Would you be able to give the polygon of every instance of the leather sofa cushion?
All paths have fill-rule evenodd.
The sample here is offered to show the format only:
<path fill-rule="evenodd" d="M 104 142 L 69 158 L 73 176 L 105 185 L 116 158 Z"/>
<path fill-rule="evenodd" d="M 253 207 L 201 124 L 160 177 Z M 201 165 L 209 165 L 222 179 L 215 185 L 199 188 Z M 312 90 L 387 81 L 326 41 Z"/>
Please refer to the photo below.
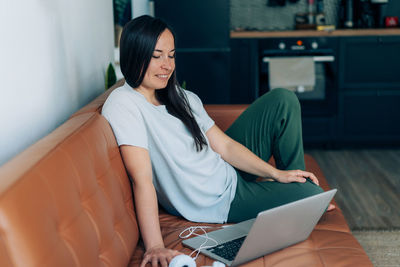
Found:
<path fill-rule="evenodd" d="M 373 266 L 366 254 L 355 238 L 348 232 L 339 232 L 328 230 L 321 230 L 315 229 L 308 239 L 295 245 L 256 259 L 243 265 L 247 267 L 255 266 L 259 267 L 263 266 L 268 267 L 309 266 L 317 267 L 334 266 L 355 266 L 364 267 Z M 192 250 L 182 246 L 179 234 L 187 227 L 195 225 L 186 221 L 169 218 L 164 218 L 163 214 L 160 216 L 162 224 L 162 229 L 165 245 L 170 248 L 178 250 L 188 255 L 192 252 Z M 133 256 L 129 265 L 131 267 L 139 266 L 144 252 L 143 246 L 140 242 Z M 211 266 L 214 261 L 210 258 L 200 254 L 196 261 L 197 266 Z M 146 267 L 152 266 L 147 263 Z"/>
<path fill-rule="evenodd" d="M 139 238 L 139 234 L 132 199 L 131 187 L 112 131 L 106 120 L 97 113 L 88 113 L 69 120 L 49 135 L 19 155 L 0 169 L 1 182 L 0 187 L 0 266 L 127 266 Z"/>

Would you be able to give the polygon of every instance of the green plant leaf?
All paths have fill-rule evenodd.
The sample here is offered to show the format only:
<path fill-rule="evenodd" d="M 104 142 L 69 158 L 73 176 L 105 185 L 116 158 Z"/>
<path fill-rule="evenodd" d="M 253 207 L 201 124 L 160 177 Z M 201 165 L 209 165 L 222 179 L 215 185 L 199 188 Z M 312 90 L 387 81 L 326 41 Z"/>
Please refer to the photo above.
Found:
<path fill-rule="evenodd" d="M 109 63 L 109 64 L 106 71 L 105 78 L 105 88 L 106 90 L 113 86 L 116 82 L 116 73 L 114 68 L 112 64 L 113 63 Z"/>

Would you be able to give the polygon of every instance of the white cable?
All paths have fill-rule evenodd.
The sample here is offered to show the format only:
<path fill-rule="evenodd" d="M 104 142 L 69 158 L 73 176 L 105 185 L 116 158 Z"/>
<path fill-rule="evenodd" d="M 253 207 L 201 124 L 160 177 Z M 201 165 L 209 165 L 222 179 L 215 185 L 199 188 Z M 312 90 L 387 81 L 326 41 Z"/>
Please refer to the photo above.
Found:
<path fill-rule="evenodd" d="M 214 239 L 208 236 L 208 235 L 205 229 L 214 228 L 220 228 L 219 226 L 215 227 L 207 226 L 192 226 L 183 230 L 179 235 L 180 238 L 187 238 L 193 235 L 198 236 L 205 238 L 205 241 L 201 244 L 199 248 L 193 251 L 188 255 L 192 257 L 192 254 L 196 253 L 196 256 L 192 259 L 196 260 L 198 256 L 202 249 L 205 249 L 213 247 L 219 245 L 219 243 Z M 205 246 L 208 240 L 209 240 L 215 243 L 214 245 L 209 245 Z M 197 230 L 202 230 L 204 234 L 205 235 L 196 233 Z M 188 234 L 183 234 L 188 231 Z"/>

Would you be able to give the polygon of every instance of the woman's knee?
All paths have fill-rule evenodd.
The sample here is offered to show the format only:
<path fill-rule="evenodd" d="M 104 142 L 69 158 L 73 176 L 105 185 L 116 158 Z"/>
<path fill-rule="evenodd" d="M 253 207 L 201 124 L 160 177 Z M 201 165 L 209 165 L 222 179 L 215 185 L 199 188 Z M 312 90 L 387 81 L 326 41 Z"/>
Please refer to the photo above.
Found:
<path fill-rule="evenodd" d="M 300 104 L 298 98 L 295 93 L 287 89 L 281 88 L 277 88 L 273 90 L 270 92 L 275 94 L 276 101 L 287 104 L 294 107 L 300 107 Z"/>
<path fill-rule="evenodd" d="M 302 192 L 304 196 L 302 197 L 309 197 L 324 192 L 324 190 L 319 186 L 312 182 L 308 180 L 304 183 L 300 184 L 302 188 Z"/>
<path fill-rule="evenodd" d="M 280 106 L 284 106 L 290 109 L 296 110 L 300 111 L 300 103 L 295 93 L 287 89 L 281 88 L 277 88 L 272 90 L 266 94 L 261 97 L 264 98 L 264 101 L 268 101 L 269 103 L 273 103 Z"/>

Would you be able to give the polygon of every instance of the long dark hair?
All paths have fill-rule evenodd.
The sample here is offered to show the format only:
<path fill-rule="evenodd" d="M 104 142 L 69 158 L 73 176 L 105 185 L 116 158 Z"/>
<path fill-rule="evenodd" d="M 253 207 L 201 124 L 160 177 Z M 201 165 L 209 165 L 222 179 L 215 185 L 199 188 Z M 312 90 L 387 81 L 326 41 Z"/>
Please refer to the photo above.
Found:
<path fill-rule="evenodd" d="M 173 30 L 165 22 L 160 19 L 151 17 L 147 15 L 143 15 L 132 20 L 125 25 L 121 35 L 120 46 L 120 64 L 122 73 L 127 83 L 133 88 L 137 88 L 143 81 L 146 72 L 154 51 L 156 44 L 161 33 L 168 29 L 173 35 L 175 41 L 175 36 Z M 164 104 L 170 114 L 181 120 L 193 136 L 197 152 L 200 151 L 208 144 L 195 119 L 186 96 L 177 81 L 176 75 L 176 71 L 174 70 L 165 88 L 161 90 L 156 90 L 155 93 L 157 100 Z"/>

